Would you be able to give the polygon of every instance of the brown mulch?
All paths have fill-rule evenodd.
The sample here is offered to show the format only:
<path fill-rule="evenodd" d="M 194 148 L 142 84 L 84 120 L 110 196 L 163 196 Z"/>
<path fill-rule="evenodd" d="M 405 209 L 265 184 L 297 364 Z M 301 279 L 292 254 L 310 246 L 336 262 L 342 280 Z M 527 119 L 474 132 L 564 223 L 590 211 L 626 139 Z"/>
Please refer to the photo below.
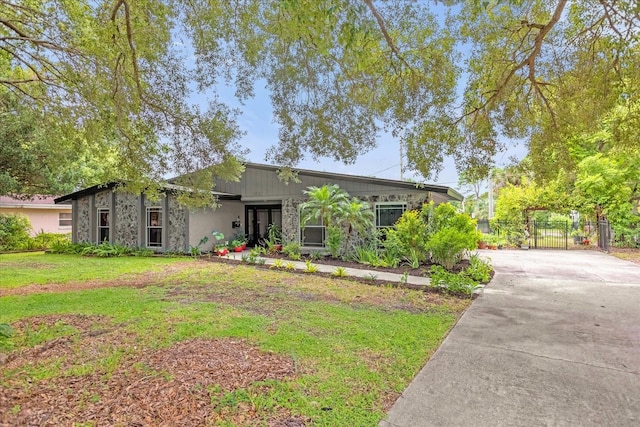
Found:
<path fill-rule="evenodd" d="M 132 336 L 125 336 L 105 318 L 85 316 L 43 316 L 14 324 L 17 333 L 23 333 L 28 324 L 33 330 L 62 323 L 79 331 L 73 336 L 60 338 L 10 355 L 4 364 L 0 363 L 0 376 L 3 386 L 0 396 L 0 426 L 57 426 L 85 422 L 97 425 L 146 426 L 191 426 L 214 425 L 223 419 L 235 425 L 303 426 L 310 421 L 294 416 L 282 408 L 259 412 L 248 402 L 241 399 L 234 405 L 221 404 L 222 397 L 234 390 L 252 388 L 258 393 L 269 387 L 267 383 L 255 384 L 260 381 L 292 379 L 296 374 L 293 359 L 262 351 L 241 339 L 197 339 L 180 342 L 168 348 L 153 350 L 135 349 Z M 63 370 L 91 361 L 98 362 L 106 355 L 99 350 L 104 347 L 121 348 L 125 341 L 131 341 L 117 368 L 112 371 L 105 367 L 99 367 L 87 375 L 68 374 L 36 382 L 24 377 L 12 377 L 7 374 L 16 369 L 59 361 Z"/>

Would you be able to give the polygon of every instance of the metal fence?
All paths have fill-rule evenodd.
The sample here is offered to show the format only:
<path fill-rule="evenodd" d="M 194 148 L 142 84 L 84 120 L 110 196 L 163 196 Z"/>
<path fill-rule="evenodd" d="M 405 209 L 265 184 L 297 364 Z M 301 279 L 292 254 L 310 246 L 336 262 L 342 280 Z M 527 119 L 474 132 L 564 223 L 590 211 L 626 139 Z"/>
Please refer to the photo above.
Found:
<path fill-rule="evenodd" d="M 491 233 L 503 238 L 511 245 L 515 246 L 526 247 L 533 249 L 568 249 L 571 229 L 569 221 L 498 221 L 478 220 L 478 229 L 484 233 Z"/>

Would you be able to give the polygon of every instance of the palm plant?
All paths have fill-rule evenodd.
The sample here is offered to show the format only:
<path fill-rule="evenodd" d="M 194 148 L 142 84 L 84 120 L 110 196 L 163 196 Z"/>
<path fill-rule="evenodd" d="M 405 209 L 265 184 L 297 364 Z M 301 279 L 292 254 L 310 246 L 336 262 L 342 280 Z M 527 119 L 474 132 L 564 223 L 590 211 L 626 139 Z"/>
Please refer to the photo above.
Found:
<path fill-rule="evenodd" d="M 340 210 L 339 222 L 348 227 L 345 246 L 348 251 L 350 241 L 355 232 L 362 234 L 373 229 L 375 216 L 373 211 L 368 203 L 355 198 L 354 198 Z"/>
<path fill-rule="evenodd" d="M 348 194 L 336 185 L 325 185 L 321 187 L 310 186 L 303 193 L 310 199 L 301 205 L 301 225 L 304 227 L 309 221 L 313 219 L 323 223 L 325 227 L 329 228 L 341 216 L 340 211 L 349 203 Z"/>

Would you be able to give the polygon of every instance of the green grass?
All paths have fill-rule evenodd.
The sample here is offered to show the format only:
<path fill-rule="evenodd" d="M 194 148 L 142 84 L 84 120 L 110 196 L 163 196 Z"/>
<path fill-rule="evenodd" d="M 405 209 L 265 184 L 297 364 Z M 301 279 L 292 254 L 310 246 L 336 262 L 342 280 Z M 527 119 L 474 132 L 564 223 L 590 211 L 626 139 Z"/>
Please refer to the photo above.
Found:
<path fill-rule="evenodd" d="M 184 260 L 179 258 L 145 257 L 122 257 L 114 261 L 109 258 L 69 256 L 65 255 L 47 254 L 40 252 L 31 252 L 30 253 L 0 254 L 0 289 L 8 289 L 33 284 L 66 283 L 72 281 L 97 280 L 106 280 L 118 278 L 126 274 L 142 273 L 154 268 L 158 268 Z"/>
<path fill-rule="evenodd" d="M 274 352 L 294 361 L 298 374 L 290 380 L 267 380 L 230 391 L 209 390 L 211 409 L 220 415 L 219 425 L 234 425 L 233 412 L 247 406 L 265 419 L 279 409 L 310 420 L 313 425 L 326 426 L 344 425 L 375 426 L 385 415 L 383 405 L 390 395 L 401 392 L 432 354 L 469 301 L 445 296 L 430 298 L 417 291 L 375 287 L 349 281 L 256 268 L 204 262 L 184 262 L 160 278 L 148 281 L 145 287 L 103 287 L 0 297 L 0 323 L 14 324 L 17 334 L 0 342 L 0 353 L 22 352 L 56 340 L 66 340 L 75 350 L 73 361 L 53 357 L 34 360 L 10 370 L 0 365 L 0 384 L 23 384 L 25 388 L 57 377 L 99 374 L 106 378 L 117 373 L 119 366 L 137 355 L 193 338 L 242 338 L 266 351 Z M 168 259 L 117 258 L 99 259 L 65 255 L 28 254 L 0 256 L 3 277 L 10 278 L 10 284 L 3 283 L 0 288 L 42 283 L 78 280 L 68 269 L 79 272 L 83 280 L 103 280 L 107 286 L 111 280 L 125 274 L 150 272 L 176 261 Z M 63 315 L 82 315 L 81 319 L 97 319 L 91 328 L 117 334 L 113 344 L 86 345 L 87 331 L 65 322 Z M 61 318 L 59 322 L 43 324 L 37 321 L 48 315 Z"/>

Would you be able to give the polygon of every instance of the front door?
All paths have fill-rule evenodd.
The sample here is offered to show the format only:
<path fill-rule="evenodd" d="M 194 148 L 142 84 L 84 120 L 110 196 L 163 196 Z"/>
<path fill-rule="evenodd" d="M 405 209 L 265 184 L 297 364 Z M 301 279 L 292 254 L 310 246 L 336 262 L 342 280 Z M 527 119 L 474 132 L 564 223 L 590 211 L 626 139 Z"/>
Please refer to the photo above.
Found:
<path fill-rule="evenodd" d="M 282 205 L 278 204 L 279 205 L 247 205 L 245 213 L 245 231 L 248 237 L 248 245 L 250 246 L 261 245 L 268 237 L 268 228 L 270 224 L 276 224 L 281 227 L 282 225 Z"/>

